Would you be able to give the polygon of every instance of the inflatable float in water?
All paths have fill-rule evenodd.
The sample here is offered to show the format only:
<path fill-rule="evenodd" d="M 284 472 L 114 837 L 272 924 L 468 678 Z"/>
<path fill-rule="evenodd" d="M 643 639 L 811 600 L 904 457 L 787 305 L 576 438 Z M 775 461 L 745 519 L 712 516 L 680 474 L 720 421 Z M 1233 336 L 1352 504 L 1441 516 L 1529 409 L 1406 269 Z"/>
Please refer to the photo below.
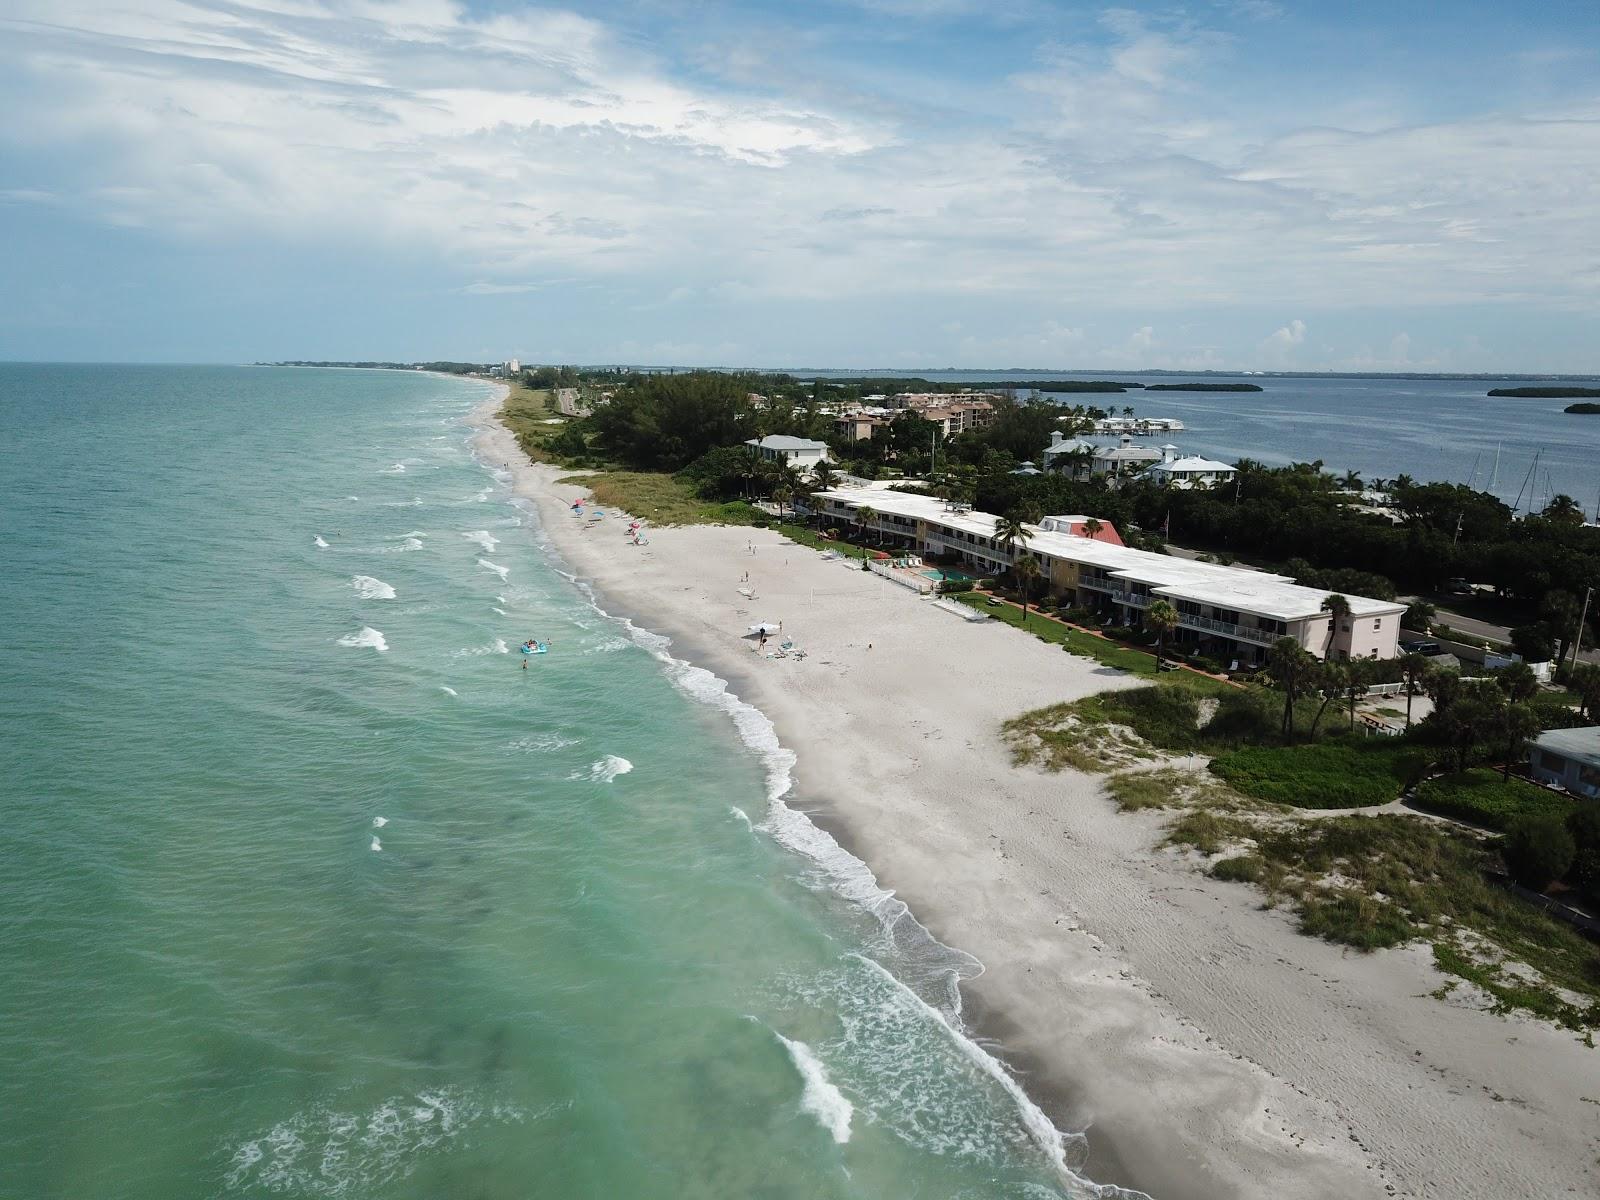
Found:
<path fill-rule="evenodd" d="M 531 646 L 524 643 L 520 648 L 522 654 L 527 655 L 546 654 L 549 649 L 549 643 L 537 643 Z"/>

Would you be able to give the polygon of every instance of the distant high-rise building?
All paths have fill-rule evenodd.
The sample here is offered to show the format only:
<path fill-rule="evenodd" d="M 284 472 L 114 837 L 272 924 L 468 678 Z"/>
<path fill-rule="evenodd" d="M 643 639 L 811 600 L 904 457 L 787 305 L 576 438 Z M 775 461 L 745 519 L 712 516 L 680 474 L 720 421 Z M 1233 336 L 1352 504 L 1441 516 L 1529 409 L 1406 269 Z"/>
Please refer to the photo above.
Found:
<path fill-rule="evenodd" d="M 520 360 L 514 358 L 506 361 L 503 365 L 503 371 L 504 375 L 509 376 L 519 373 L 521 369 Z"/>

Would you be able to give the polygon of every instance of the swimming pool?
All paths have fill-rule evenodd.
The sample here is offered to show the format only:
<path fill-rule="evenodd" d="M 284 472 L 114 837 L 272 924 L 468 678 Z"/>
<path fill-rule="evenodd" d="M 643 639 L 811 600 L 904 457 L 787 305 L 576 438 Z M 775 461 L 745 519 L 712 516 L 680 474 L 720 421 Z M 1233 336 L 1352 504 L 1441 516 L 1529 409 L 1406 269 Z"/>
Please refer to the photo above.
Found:
<path fill-rule="evenodd" d="M 977 577 L 956 569 L 927 568 L 917 572 L 924 577 L 936 581 L 975 581 Z"/>

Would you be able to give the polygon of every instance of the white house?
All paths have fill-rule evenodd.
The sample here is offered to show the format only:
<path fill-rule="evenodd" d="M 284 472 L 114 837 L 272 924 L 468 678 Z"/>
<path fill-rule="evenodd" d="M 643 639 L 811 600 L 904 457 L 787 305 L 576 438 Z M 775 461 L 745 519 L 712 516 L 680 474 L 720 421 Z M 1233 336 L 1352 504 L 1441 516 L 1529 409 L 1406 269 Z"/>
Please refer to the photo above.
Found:
<path fill-rule="evenodd" d="M 1093 456 L 1099 453 L 1101 448 L 1098 444 L 1079 438 L 1067 438 L 1059 431 L 1053 431 L 1051 444 L 1042 451 L 1040 463 L 1045 471 L 1070 472 L 1073 478 L 1083 479 L 1088 477 Z"/>
<path fill-rule="evenodd" d="M 1176 457 L 1176 446 L 1162 446 L 1162 459 L 1148 468 L 1141 477 L 1159 485 L 1179 488 L 1210 487 L 1231 481 L 1237 473 L 1235 466 L 1198 456 Z"/>
<path fill-rule="evenodd" d="M 760 439 L 748 439 L 745 444 L 753 448 L 761 458 L 803 470 L 807 470 L 828 459 L 828 448 L 825 442 L 784 435 L 769 435 Z"/>
<path fill-rule="evenodd" d="M 1530 773 L 1535 780 L 1563 787 L 1575 795 L 1600 799 L 1600 726 L 1549 730 L 1528 742 Z"/>
<path fill-rule="evenodd" d="M 1124 435 L 1117 446 L 1097 449 L 1091 464 L 1091 473 L 1096 476 L 1109 476 L 1114 480 L 1137 474 L 1163 458 L 1163 452 L 1153 447 L 1135 445 L 1131 435 Z"/>

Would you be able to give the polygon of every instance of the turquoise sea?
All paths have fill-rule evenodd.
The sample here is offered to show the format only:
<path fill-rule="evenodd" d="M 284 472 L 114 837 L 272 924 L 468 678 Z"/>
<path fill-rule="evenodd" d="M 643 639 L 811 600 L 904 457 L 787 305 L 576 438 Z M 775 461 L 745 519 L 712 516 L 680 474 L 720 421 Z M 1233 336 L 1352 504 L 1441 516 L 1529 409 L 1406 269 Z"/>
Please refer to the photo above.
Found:
<path fill-rule="evenodd" d="M 937 944 L 847 855 L 781 800 L 790 763 L 765 720 L 651 635 L 605 615 L 566 574 L 491 467 L 473 460 L 466 418 L 487 385 L 409 373 L 198 367 L 33 366 L 0 364 L 0 929 L 0 1196 L 156 1199 L 214 1196 L 986 1198 L 1100 1195 L 1075 1177 L 1083 1141 L 1058 1135 L 991 1056 L 963 1034 L 954 982 L 978 964 Z M 524 671 L 515 646 L 532 635 L 553 644 Z"/>

